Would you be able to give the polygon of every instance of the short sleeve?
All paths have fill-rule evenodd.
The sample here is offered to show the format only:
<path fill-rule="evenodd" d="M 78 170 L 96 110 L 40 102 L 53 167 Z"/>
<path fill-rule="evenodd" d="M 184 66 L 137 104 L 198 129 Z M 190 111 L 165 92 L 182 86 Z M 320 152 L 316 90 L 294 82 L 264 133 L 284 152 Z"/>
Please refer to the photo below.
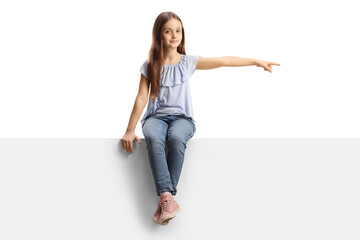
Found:
<path fill-rule="evenodd" d="M 140 69 L 140 72 L 147 78 L 148 78 L 148 74 L 147 70 L 148 66 L 148 62 L 146 59 L 145 61 L 142 65 Z"/>
<path fill-rule="evenodd" d="M 193 74 L 196 68 L 199 57 L 200 56 L 194 55 L 185 55 L 188 57 L 186 58 L 188 69 L 189 67 L 188 71 L 189 69 L 190 74 Z"/>

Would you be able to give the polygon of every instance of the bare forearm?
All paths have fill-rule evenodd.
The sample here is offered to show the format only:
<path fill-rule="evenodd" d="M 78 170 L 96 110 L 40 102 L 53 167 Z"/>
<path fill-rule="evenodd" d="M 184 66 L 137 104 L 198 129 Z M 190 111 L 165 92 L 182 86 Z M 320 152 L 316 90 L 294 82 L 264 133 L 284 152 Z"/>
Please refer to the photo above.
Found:
<path fill-rule="evenodd" d="M 224 59 L 224 66 L 229 67 L 233 67 L 248 66 L 255 65 L 256 61 L 256 59 L 250 58 L 243 58 L 231 56 L 225 56 Z"/>
<path fill-rule="evenodd" d="M 139 119 L 147 102 L 147 101 L 142 100 L 141 98 L 136 98 L 134 105 L 129 121 L 128 126 L 126 130 L 126 132 L 134 132 Z"/>

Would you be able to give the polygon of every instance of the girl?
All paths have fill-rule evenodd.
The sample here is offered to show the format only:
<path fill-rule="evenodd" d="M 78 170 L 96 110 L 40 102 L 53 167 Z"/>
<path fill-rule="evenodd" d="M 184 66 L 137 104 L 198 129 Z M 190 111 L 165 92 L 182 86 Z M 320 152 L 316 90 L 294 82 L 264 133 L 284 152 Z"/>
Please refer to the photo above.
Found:
<path fill-rule="evenodd" d="M 141 74 L 139 89 L 126 132 L 121 141 L 123 149 L 129 153 L 133 153 L 133 139 L 142 144 L 134 132 L 136 125 L 145 106 L 148 102 L 147 110 L 141 121 L 142 129 L 147 145 L 148 156 L 157 194 L 160 198 L 156 211 L 153 217 L 154 222 L 161 225 L 167 225 L 170 219 L 174 218 L 180 207 L 173 197 L 177 192 L 177 186 L 182 168 L 186 146 L 189 139 L 193 137 L 196 130 L 189 84 L 189 80 L 196 69 L 205 70 L 226 66 L 236 67 L 254 65 L 261 67 L 266 71 L 272 72 L 272 65 L 281 65 L 273 62 L 247 58 L 241 58 L 228 56 L 224 57 L 205 58 L 194 55 L 185 55 L 185 31 L 180 19 L 174 12 L 163 12 L 156 18 L 153 28 L 152 37 L 152 45 L 150 49 L 148 58 L 140 68 Z M 149 102 L 148 101 L 150 85 L 151 86 Z"/>

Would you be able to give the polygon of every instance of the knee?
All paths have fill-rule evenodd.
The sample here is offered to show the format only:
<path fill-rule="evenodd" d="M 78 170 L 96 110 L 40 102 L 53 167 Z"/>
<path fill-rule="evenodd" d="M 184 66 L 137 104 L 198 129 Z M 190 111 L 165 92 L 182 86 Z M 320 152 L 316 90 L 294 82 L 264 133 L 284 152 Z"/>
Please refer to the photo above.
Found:
<path fill-rule="evenodd" d="M 147 143 L 148 144 L 155 145 L 157 144 L 162 146 L 163 144 L 164 146 L 164 141 L 162 140 L 160 136 L 153 133 L 151 133 L 144 136 Z"/>
<path fill-rule="evenodd" d="M 187 140 L 183 137 L 178 135 L 172 135 L 168 140 L 169 147 L 177 147 L 175 148 L 185 147 L 186 149 L 186 144 Z"/>

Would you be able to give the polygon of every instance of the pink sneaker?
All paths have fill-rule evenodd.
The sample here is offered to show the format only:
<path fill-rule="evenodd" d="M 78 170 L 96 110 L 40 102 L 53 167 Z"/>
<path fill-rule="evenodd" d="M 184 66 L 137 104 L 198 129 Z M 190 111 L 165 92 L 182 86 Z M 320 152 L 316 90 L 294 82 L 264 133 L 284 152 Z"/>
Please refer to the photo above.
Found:
<path fill-rule="evenodd" d="M 161 201 L 159 201 L 157 209 L 153 216 L 153 220 L 152 218 L 153 222 L 154 222 L 158 224 L 160 224 L 159 222 L 161 213 Z M 165 222 L 161 223 L 161 225 L 167 225 L 168 223 L 168 221 L 163 221 Z"/>
<path fill-rule="evenodd" d="M 161 212 L 159 222 L 159 224 L 167 224 L 169 220 L 170 220 L 176 216 L 176 215 L 181 209 L 177 202 L 174 199 L 171 193 L 164 193 L 166 194 L 162 194 L 160 198 Z"/>

